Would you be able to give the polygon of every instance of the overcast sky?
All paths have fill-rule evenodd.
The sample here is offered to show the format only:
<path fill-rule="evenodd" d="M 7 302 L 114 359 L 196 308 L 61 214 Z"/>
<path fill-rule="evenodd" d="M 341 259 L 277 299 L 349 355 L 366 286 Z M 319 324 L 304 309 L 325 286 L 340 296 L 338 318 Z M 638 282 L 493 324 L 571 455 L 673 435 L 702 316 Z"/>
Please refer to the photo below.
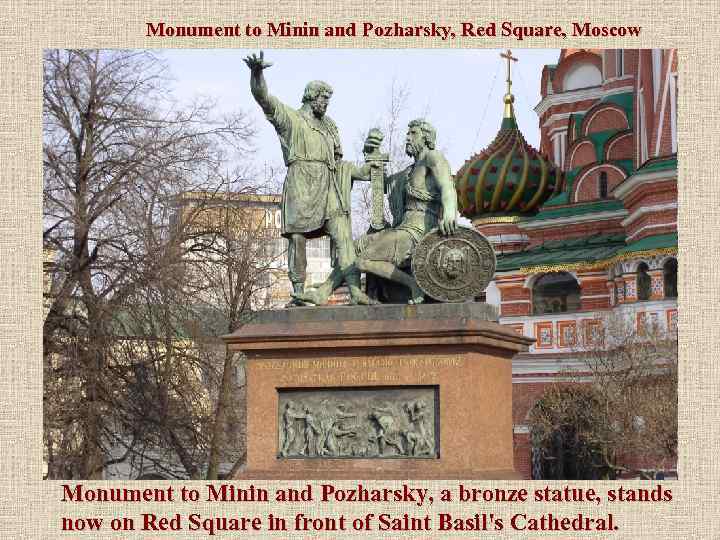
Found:
<path fill-rule="evenodd" d="M 368 128 L 380 123 L 388 104 L 393 80 L 409 89 L 409 98 L 401 119 L 403 126 L 416 117 L 426 117 L 438 130 L 438 147 L 444 150 L 454 174 L 469 156 L 487 147 L 499 129 L 503 108 L 502 97 L 505 91 L 506 61 L 500 58 L 500 50 L 482 49 L 431 50 L 411 49 L 297 49 L 293 50 L 265 50 L 265 59 L 275 64 L 264 72 L 270 92 L 288 105 L 299 108 L 303 89 L 308 81 L 318 79 L 328 82 L 335 90 L 327 111 L 339 127 L 346 159 L 355 160 L 358 143 Z M 232 110 L 239 107 L 251 114 L 258 129 L 256 164 L 280 165 L 282 160 L 279 144 L 273 128 L 264 118 L 249 89 L 249 71 L 242 59 L 256 50 L 225 50 L 167 49 L 162 52 L 176 81 L 176 95 L 183 100 L 199 93 L 216 97 L 222 109 Z M 515 49 L 512 54 L 520 60 L 513 63 L 513 92 L 518 123 L 527 141 L 537 148 L 539 138 L 538 120 L 533 108 L 540 100 L 539 83 L 543 65 L 557 63 L 560 50 L 534 49 Z"/>

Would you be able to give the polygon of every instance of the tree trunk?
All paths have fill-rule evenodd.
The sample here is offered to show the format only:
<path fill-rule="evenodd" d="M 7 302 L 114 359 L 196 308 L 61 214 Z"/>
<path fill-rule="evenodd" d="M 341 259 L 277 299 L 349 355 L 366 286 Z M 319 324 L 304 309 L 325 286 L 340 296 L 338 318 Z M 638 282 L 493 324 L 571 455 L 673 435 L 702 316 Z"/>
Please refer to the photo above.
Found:
<path fill-rule="evenodd" d="M 211 444 L 207 476 L 208 480 L 217 480 L 224 438 L 226 412 L 231 397 L 234 354 L 226 349 L 221 385 L 219 393 Z"/>

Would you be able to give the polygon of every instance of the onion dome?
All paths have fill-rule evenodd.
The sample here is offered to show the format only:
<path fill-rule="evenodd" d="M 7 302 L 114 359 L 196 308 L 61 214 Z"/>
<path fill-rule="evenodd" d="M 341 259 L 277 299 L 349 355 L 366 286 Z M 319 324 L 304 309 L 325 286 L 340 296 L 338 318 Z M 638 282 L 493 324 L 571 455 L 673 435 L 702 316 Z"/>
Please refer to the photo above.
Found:
<path fill-rule="evenodd" d="M 552 163 L 526 142 L 516 123 L 513 107 L 514 97 L 510 91 L 510 59 L 514 60 L 509 52 L 503 57 L 508 59 L 507 92 L 504 97 L 505 109 L 500 130 L 491 144 L 484 150 L 467 161 L 455 176 L 455 180 L 460 214 L 472 220 L 501 216 L 525 216 L 535 214 L 540 206 L 552 195 L 560 192 L 561 182 L 561 171 Z"/>

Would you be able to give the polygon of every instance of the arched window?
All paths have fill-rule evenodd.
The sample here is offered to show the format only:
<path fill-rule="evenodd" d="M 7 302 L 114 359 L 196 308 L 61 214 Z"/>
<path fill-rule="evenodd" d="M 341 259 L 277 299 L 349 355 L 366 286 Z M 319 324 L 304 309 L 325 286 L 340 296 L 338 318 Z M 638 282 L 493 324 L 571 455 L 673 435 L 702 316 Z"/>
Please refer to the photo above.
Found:
<path fill-rule="evenodd" d="M 651 292 L 651 277 L 648 272 L 649 268 L 646 263 L 641 263 L 637 268 L 637 290 L 638 300 L 649 300 Z"/>
<path fill-rule="evenodd" d="M 678 294 L 677 289 L 677 259 L 670 259 L 664 264 L 663 268 L 664 286 L 665 298 L 677 298 Z"/>
<path fill-rule="evenodd" d="M 545 274 L 538 278 L 533 288 L 533 314 L 559 313 L 573 311 L 577 311 L 580 306 L 580 288 L 575 278 L 570 274 L 566 272 L 555 272 Z"/>
<path fill-rule="evenodd" d="M 608 196 L 608 185 L 607 172 L 603 171 L 599 173 L 598 189 L 600 199 L 606 199 Z"/>
<path fill-rule="evenodd" d="M 563 86 L 563 90 L 568 91 L 602 85 L 602 75 L 599 69 L 594 65 L 590 63 L 581 63 L 570 68 L 564 78 Z"/>

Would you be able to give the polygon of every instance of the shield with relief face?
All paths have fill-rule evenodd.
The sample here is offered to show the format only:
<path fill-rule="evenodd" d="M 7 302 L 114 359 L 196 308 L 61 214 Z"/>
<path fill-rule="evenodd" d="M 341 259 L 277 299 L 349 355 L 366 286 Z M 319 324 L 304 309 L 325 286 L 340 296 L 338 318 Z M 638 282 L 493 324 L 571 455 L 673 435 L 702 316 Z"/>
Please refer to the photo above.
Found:
<path fill-rule="evenodd" d="M 426 234 L 417 245 L 412 258 L 412 271 L 419 287 L 429 296 L 441 302 L 460 302 L 473 299 L 483 292 L 494 276 L 496 265 L 495 253 L 489 241 L 481 234 L 473 229 L 461 227 L 454 234 L 445 236 L 435 229 Z"/>

